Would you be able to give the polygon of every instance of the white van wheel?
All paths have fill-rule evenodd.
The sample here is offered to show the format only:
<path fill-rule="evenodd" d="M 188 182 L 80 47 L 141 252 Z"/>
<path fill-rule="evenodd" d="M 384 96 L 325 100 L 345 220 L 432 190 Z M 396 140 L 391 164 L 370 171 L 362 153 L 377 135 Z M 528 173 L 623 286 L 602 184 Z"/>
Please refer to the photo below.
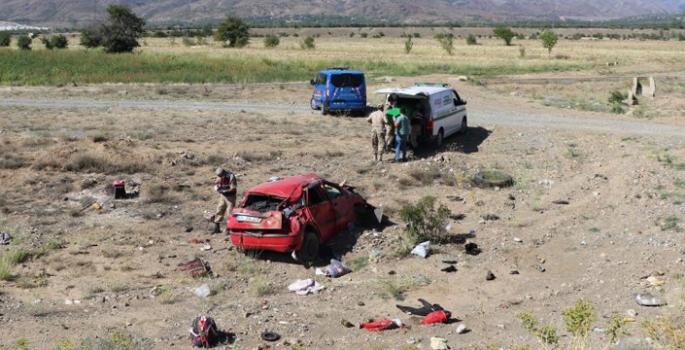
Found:
<path fill-rule="evenodd" d="M 316 110 L 320 109 L 319 108 L 318 106 L 317 108 L 315 101 L 313 97 L 310 102 L 310 105 L 311 109 Z"/>
<path fill-rule="evenodd" d="M 457 132 L 460 134 L 465 134 L 468 128 L 467 122 L 467 118 L 465 115 L 462 119 L 459 131 Z"/>
<path fill-rule="evenodd" d="M 444 130 L 441 128 L 438 133 L 435 143 L 436 148 L 440 148 L 443 144 L 444 140 Z"/>

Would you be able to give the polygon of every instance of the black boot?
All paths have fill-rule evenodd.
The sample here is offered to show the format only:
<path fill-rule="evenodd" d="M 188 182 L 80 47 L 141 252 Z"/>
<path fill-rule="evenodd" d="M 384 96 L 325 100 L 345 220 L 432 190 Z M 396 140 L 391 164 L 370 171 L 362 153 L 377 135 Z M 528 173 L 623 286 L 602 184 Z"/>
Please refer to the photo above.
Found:
<path fill-rule="evenodd" d="M 212 234 L 217 234 L 221 233 L 220 223 L 215 223 L 214 226 L 214 230 L 213 228 Z"/>

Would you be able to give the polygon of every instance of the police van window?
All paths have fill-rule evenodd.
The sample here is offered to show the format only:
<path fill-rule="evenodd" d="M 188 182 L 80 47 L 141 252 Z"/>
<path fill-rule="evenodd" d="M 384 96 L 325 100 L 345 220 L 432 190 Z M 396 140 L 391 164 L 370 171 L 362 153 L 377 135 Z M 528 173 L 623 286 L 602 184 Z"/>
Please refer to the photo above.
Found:
<path fill-rule="evenodd" d="M 460 101 L 461 100 L 459 96 L 456 92 L 457 91 L 452 90 L 452 92 L 451 90 L 452 98 L 458 100 L 456 101 Z"/>
<path fill-rule="evenodd" d="M 315 205 L 325 201 L 325 198 L 321 192 L 318 186 L 317 187 L 313 187 L 308 189 L 308 205 Z"/>
<path fill-rule="evenodd" d="M 326 84 L 326 77 L 328 77 L 324 74 L 319 74 L 317 77 L 316 84 L 318 85 L 322 85 Z"/>
<path fill-rule="evenodd" d="M 336 87 L 359 87 L 364 81 L 363 75 L 359 74 L 336 74 L 331 76 L 331 84 Z"/>

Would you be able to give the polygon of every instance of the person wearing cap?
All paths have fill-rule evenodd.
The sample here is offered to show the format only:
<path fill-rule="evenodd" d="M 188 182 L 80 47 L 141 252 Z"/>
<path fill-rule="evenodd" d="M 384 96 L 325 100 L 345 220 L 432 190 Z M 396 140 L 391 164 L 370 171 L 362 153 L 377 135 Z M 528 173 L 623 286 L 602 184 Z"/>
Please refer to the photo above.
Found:
<path fill-rule="evenodd" d="M 383 156 L 384 150 L 386 146 L 386 127 L 389 124 L 384 113 L 385 109 L 385 105 L 379 105 L 378 110 L 370 114 L 366 121 L 372 125 L 372 133 L 371 137 L 374 156 L 375 161 L 383 161 Z"/>
<path fill-rule="evenodd" d="M 214 227 L 213 234 L 220 233 L 221 231 L 220 224 L 226 214 L 230 214 L 236 203 L 237 185 L 237 181 L 235 176 L 232 172 L 225 170 L 221 167 L 216 169 L 215 174 L 217 176 L 215 190 L 220 194 L 220 198 L 214 218 Z"/>

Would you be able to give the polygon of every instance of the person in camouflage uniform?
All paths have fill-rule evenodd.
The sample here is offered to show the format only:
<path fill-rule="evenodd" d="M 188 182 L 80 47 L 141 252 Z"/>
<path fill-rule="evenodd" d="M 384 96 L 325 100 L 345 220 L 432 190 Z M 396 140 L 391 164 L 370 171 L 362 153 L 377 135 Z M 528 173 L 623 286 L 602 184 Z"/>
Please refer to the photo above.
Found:
<path fill-rule="evenodd" d="M 375 161 L 382 161 L 384 152 L 386 147 L 386 132 L 389 124 L 385 114 L 386 105 L 380 105 L 378 110 L 370 114 L 366 121 L 372 125 L 372 145 Z"/>

